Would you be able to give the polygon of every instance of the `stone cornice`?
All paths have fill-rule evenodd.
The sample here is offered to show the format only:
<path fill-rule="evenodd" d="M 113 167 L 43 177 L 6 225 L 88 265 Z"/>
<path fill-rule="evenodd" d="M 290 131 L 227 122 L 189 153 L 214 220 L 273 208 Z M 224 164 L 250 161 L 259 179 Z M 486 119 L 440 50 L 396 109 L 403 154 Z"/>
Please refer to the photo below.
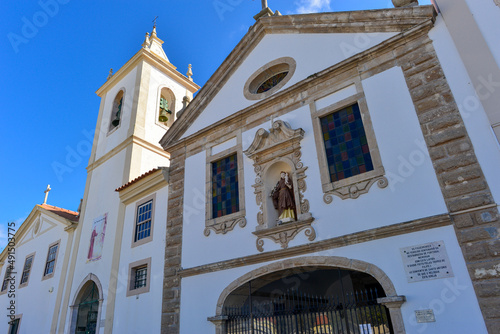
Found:
<path fill-rule="evenodd" d="M 187 88 L 190 92 L 195 93 L 200 87 L 176 70 L 176 67 L 152 52 L 143 48 L 142 48 L 128 61 L 108 80 L 96 91 L 97 96 L 103 97 L 110 88 L 113 87 L 138 65 L 139 61 L 145 61 L 178 82 L 181 85 Z"/>
<path fill-rule="evenodd" d="M 189 136 L 177 141 L 175 139 L 174 127 L 178 124 L 182 124 L 182 115 L 172 126 L 160 142 L 164 149 L 169 152 L 185 145 L 189 145 L 196 142 L 201 143 L 203 142 L 202 138 L 206 137 L 210 131 L 217 131 L 218 127 L 225 128 L 229 122 L 236 122 L 244 120 L 250 115 L 254 116 L 258 112 L 287 101 L 294 100 L 297 107 L 305 99 L 304 95 L 307 90 L 335 77 L 339 77 L 344 73 L 357 68 L 358 64 L 372 59 L 375 54 L 381 54 L 394 49 L 399 45 L 403 45 L 429 31 L 434 26 L 434 16 L 426 20 L 406 31 L 400 33 L 373 47 L 357 54 L 326 69 L 316 73 L 288 88 L 235 113 Z M 188 108 L 195 106 L 194 102 L 198 99 L 199 102 L 204 89 L 203 87 L 195 99 L 189 104 Z M 194 120 L 193 118 L 182 132 L 184 132 Z M 292 105 L 288 103 L 287 108 L 292 108 Z M 183 114 L 189 114 L 188 109 Z M 303 96 L 299 99 L 294 97 Z M 306 104 L 311 101 L 305 101 Z"/>
<path fill-rule="evenodd" d="M 204 265 L 191 268 L 183 269 L 178 273 L 182 277 L 186 277 L 224 270 L 287 258 L 297 256 L 303 255 L 365 242 L 411 233 L 435 228 L 452 225 L 449 214 L 443 214 L 411 221 L 358 232 L 343 236 L 328 239 L 289 248 L 262 253 Z"/>
<path fill-rule="evenodd" d="M 418 7 L 350 12 L 328 13 L 265 17 L 259 19 L 228 56 L 199 92 L 180 117 L 159 142 L 167 152 L 176 142 L 213 99 L 231 76 L 266 34 L 291 33 L 322 33 L 399 32 L 397 39 L 406 38 L 409 30 L 414 31 L 416 26 L 420 27 L 428 25 L 432 26 L 437 14 L 432 6 L 422 6 Z M 267 99 L 248 108 L 258 107 L 270 99 Z M 360 59 L 357 55 L 348 59 L 351 61 Z M 296 85 L 281 93 L 290 92 Z M 276 94 L 271 98 L 276 98 L 282 94 Z M 367 51 L 360 53 L 367 55 Z M 376 45 L 369 53 L 373 52 Z M 302 83 L 308 82 L 307 78 Z"/>
<path fill-rule="evenodd" d="M 164 157 L 170 160 L 170 153 L 166 152 L 160 148 L 136 136 L 131 135 L 114 148 L 102 156 L 97 160 L 86 167 L 88 173 L 89 172 L 97 167 L 101 165 L 108 160 L 131 144 L 135 144 L 140 146 Z"/>

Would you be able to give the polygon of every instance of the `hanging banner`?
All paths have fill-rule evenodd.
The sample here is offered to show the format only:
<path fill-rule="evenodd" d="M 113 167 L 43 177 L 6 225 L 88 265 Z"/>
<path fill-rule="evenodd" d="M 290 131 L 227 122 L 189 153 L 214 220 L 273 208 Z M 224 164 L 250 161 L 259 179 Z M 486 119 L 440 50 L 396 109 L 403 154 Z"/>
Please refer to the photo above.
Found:
<path fill-rule="evenodd" d="M 102 252 L 105 235 L 107 218 L 107 213 L 93 220 L 89 249 L 87 258 L 87 262 L 92 261 L 96 261 L 100 259 L 102 255 Z"/>

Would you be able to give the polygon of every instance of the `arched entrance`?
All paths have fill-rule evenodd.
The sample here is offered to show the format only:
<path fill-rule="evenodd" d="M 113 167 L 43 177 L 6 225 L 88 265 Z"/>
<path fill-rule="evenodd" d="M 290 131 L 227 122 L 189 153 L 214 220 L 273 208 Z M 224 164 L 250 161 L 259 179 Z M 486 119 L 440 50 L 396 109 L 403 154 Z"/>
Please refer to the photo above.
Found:
<path fill-rule="evenodd" d="M 249 273 L 231 284 L 222 294 L 219 300 L 216 317 L 212 318 L 217 327 L 217 333 L 226 334 L 244 333 L 249 334 L 313 334 L 336 333 L 375 334 L 404 333 L 399 307 L 404 301 L 404 296 L 396 296 L 394 287 L 385 274 L 377 267 L 361 261 L 332 257 L 306 257 L 272 264 Z"/>
<path fill-rule="evenodd" d="M 98 333 L 98 329 L 100 326 L 100 317 L 102 302 L 102 289 L 99 281 L 95 275 L 89 274 L 80 285 L 78 292 L 71 307 L 72 311 L 71 316 L 71 328 L 70 333 L 81 334 L 94 334 Z"/>
<path fill-rule="evenodd" d="M 89 281 L 84 287 L 81 293 L 81 299 L 78 304 L 78 308 L 76 328 L 76 334 L 95 334 L 97 325 L 99 302 L 99 296 L 96 284 L 92 281 Z"/>

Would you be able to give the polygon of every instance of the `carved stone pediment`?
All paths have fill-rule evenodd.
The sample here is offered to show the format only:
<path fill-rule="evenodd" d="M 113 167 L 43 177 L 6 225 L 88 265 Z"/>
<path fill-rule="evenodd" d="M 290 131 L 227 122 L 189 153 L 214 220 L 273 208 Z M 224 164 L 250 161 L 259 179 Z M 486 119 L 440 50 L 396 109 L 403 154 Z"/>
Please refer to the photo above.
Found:
<path fill-rule="evenodd" d="M 301 161 L 301 148 L 300 143 L 305 133 L 302 128 L 292 129 L 288 123 L 278 120 L 272 123 L 272 128 L 268 131 L 262 128 L 258 130 L 251 145 L 244 153 L 254 161 L 254 169 L 256 176 L 254 187 L 256 198 L 256 203 L 260 209 L 257 215 L 258 226 L 254 234 L 258 236 L 257 245 L 258 251 L 263 251 L 263 238 L 267 238 L 279 243 L 284 247 L 301 231 L 308 228 L 308 235 L 311 241 L 315 239 L 316 234 L 311 224 L 314 219 L 309 211 L 309 201 L 303 197 L 306 187 L 306 168 Z M 279 178 L 275 173 L 280 170 L 286 170 L 290 175 L 292 181 L 295 201 L 296 221 L 284 224 L 278 225 L 274 208 L 270 199 L 270 191 L 274 186 Z"/>
<path fill-rule="evenodd" d="M 293 152 L 294 146 L 299 146 L 305 132 L 301 128 L 293 130 L 288 123 L 279 120 L 274 122 L 272 128 L 267 131 L 262 128 L 258 130 L 252 143 L 248 149 L 243 152 L 251 159 L 258 160 L 262 163 L 264 158 L 272 158 L 277 156 L 268 153 L 271 153 L 278 148 L 280 149 L 287 148 L 291 149 Z"/>

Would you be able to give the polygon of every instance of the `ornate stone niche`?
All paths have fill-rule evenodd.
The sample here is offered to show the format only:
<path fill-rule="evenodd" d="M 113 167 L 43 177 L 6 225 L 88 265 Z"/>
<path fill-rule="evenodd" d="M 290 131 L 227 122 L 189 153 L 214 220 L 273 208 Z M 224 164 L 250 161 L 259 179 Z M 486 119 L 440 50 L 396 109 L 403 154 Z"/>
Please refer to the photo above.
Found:
<path fill-rule="evenodd" d="M 260 209 L 257 215 L 258 226 L 253 234 L 258 237 L 256 242 L 258 251 L 263 252 L 264 238 L 270 239 L 277 243 L 280 243 L 282 248 L 287 248 L 289 241 L 294 239 L 297 234 L 304 230 L 306 235 L 311 242 L 315 239 L 316 233 L 311 224 L 314 219 L 309 211 L 309 202 L 303 195 L 306 189 L 306 168 L 301 161 L 301 149 L 300 142 L 304 136 L 304 129 L 292 129 L 288 123 L 279 120 L 272 123 L 272 128 L 267 131 L 262 128 L 257 131 L 253 142 L 244 153 L 254 161 L 254 169 L 256 176 L 254 187 L 254 192 L 256 196 L 256 202 Z M 280 171 L 286 171 L 292 181 L 296 212 L 296 221 L 279 224 L 278 219 L 278 213 L 274 208 L 270 194 L 280 177 Z"/>

